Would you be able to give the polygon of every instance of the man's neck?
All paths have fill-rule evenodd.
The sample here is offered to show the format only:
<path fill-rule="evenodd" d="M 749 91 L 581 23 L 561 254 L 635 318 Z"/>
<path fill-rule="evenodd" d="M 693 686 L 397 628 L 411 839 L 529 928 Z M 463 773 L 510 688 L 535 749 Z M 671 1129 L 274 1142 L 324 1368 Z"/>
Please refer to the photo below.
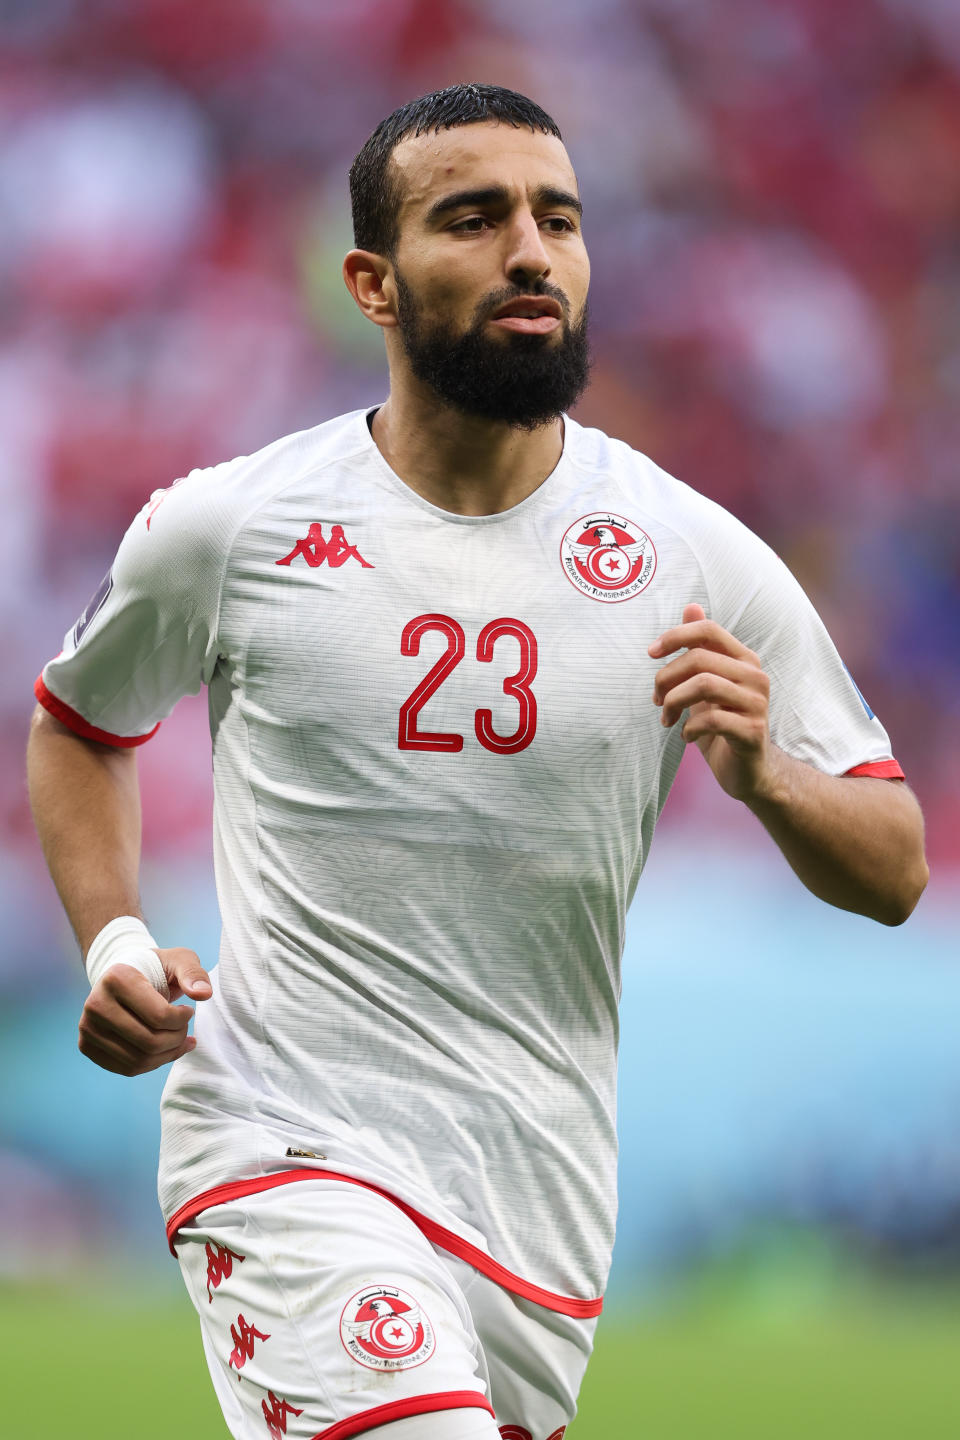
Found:
<path fill-rule="evenodd" d="M 427 394 L 405 395 L 393 391 L 388 401 L 375 414 L 371 428 L 375 443 L 390 467 L 413 491 L 438 507 L 456 514 L 479 516 L 499 513 L 514 507 L 537 489 L 555 468 L 563 452 L 564 426 L 560 418 L 533 432 L 461 415 Z"/>

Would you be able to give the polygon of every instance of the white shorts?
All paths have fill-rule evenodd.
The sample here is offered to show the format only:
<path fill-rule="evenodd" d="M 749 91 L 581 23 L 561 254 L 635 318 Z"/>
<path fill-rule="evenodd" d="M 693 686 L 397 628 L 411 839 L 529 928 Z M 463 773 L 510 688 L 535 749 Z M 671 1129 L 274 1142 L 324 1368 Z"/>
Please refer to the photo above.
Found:
<path fill-rule="evenodd" d="M 175 1249 L 200 1322 L 209 1367 L 228 1428 L 236 1440 L 344 1440 L 394 1420 L 440 1410 L 477 1407 L 494 1415 L 504 1440 L 559 1440 L 576 1412 L 576 1398 L 593 1342 L 596 1318 L 583 1319 L 556 1312 L 509 1292 L 460 1258 L 432 1244 L 405 1213 L 380 1194 L 335 1180 L 316 1178 L 208 1207 L 178 1230 Z"/>

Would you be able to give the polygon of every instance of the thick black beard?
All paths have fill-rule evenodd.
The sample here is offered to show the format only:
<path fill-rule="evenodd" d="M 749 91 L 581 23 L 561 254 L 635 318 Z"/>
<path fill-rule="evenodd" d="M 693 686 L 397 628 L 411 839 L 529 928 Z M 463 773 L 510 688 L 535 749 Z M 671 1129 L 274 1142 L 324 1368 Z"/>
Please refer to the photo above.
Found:
<path fill-rule="evenodd" d="M 427 327 L 422 310 L 401 274 L 395 270 L 398 298 L 398 319 L 401 338 L 415 378 L 432 388 L 441 401 L 468 416 L 499 422 L 531 431 L 550 423 L 573 406 L 587 386 L 590 368 L 587 307 L 575 326 L 568 325 L 566 299 L 558 289 L 542 282 L 526 289 L 514 288 L 485 299 L 477 308 L 468 330 L 460 334 L 446 321 Z M 489 337 L 483 329 L 489 316 L 504 303 L 521 295 L 553 295 L 564 309 L 562 339 L 556 344 L 547 336 L 508 333 L 500 342 Z"/>

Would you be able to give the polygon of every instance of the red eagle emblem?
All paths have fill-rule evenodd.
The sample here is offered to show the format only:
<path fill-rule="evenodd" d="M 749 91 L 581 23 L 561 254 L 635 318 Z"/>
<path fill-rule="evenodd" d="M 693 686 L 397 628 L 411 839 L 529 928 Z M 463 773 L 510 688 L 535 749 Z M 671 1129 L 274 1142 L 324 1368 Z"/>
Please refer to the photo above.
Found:
<path fill-rule="evenodd" d="M 342 1312 L 340 1326 L 342 1344 L 353 1357 L 368 1368 L 384 1370 L 398 1370 L 421 1364 L 433 1353 L 435 1342 L 433 1328 L 416 1300 L 405 1292 L 394 1287 L 375 1286 L 352 1296 Z"/>
<path fill-rule="evenodd" d="M 607 512 L 598 512 L 579 519 L 567 529 L 561 542 L 561 559 L 565 573 L 573 585 L 591 598 L 607 603 L 631 599 L 649 584 L 655 572 L 657 559 L 652 539 L 638 526 L 624 517 Z"/>

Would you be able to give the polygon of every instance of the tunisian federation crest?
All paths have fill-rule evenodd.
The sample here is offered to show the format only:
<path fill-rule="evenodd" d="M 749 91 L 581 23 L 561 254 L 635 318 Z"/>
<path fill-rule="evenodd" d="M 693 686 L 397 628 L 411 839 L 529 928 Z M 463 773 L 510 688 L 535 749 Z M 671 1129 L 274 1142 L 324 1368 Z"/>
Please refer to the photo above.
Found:
<path fill-rule="evenodd" d="M 415 1299 L 406 1292 L 395 1287 L 372 1285 L 352 1296 L 345 1306 L 340 1318 L 340 1335 L 344 1347 L 352 1357 L 367 1368 L 384 1371 L 395 1371 L 414 1367 L 428 1360 L 436 1348 L 435 1333 L 429 1320 Z"/>
<path fill-rule="evenodd" d="M 566 577 L 586 595 L 603 603 L 618 603 L 632 598 L 648 586 L 656 570 L 657 558 L 653 540 L 640 527 L 623 517 L 607 512 L 596 512 L 580 518 L 567 529 L 561 541 L 561 560 Z"/>

